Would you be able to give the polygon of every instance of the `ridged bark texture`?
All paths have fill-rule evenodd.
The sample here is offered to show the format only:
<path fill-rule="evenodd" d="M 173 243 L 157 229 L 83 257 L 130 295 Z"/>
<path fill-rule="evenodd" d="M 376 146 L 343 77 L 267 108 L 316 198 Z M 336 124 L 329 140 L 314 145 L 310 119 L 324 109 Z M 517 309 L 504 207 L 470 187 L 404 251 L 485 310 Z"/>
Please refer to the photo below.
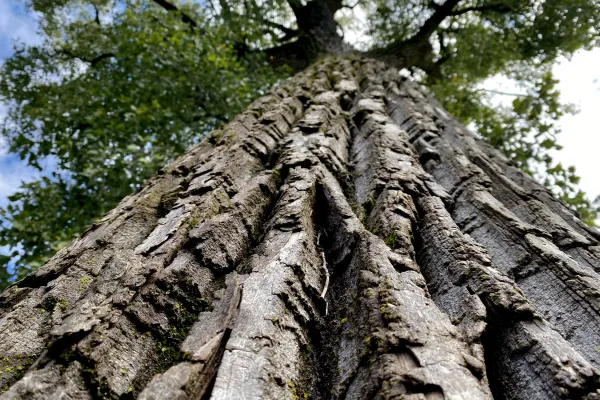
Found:
<path fill-rule="evenodd" d="M 128 198 L 35 273 L 7 289 L 0 297 L 0 382 L 5 391 L 0 399 L 94 399 L 98 398 L 191 399 L 599 399 L 600 335 L 600 250 L 597 232 L 583 225 L 565 206 L 450 117 L 425 91 L 379 61 L 349 57 L 325 59 L 282 84 L 269 95 L 256 101 L 231 123 L 198 144 L 152 179 L 140 192 Z"/>

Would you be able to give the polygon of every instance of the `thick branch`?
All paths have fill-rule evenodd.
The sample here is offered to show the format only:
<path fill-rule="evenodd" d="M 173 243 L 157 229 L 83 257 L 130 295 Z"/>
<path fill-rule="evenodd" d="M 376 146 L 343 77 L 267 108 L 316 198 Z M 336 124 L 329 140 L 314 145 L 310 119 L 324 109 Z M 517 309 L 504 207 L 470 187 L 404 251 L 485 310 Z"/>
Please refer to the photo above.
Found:
<path fill-rule="evenodd" d="M 289 5 L 293 12 L 297 20 L 299 19 L 299 13 L 302 9 L 304 7 L 301 1 L 299 0 L 287 0 L 288 5 Z"/>
<path fill-rule="evenodd" d="M 435 12 L 428 18 L 420 29 L 415 36 L 416 37 L 429 38 L 435 31 L 439 27 L 443 20 L 449 16 L 451 16 L 454 8 L 461 0 L 447 0 L 441 5 L 437 5 L 435 8 Z"/>
<path fill-rule="evenodd" d="M 342 8 L 345 8 L 353 10 L 354 8 L 360 4 L 361 0 L 357 0 L 353 5 L 343 5 Z"/>
<path fill-rule="evenodd" d="M 95 21 L 97 25 L 101 25 L 99 17 L 99 12 L 98 8 L 94 5 L 92 4 L 93 7 L 95 11 L 95 16 L 94 21 Z"/>
<path fill-rule="evenodd" d="M 367 54 L 371 55 L 391 63 L 398 68 L 417 66 L 426 71 L 431 71 L 435 66 L 433 59 L 433 49 L 429 41 L 430 36 L 436 31 L 444 19 L 451 15 L 454 8 L 461 0 L 446 0 L 444 4 L 440 5 L 432 2 L 431 6 L 435 11 L 424 23 L 417 33 L 412 37 L 406 40 L 399 40 L 392 43 L 386 47 L 375 49 Z"/>
<path fill-rule="evenodd" d="M 284 33 L 284 37 L 279 40 L 286 41 L 294 37 L 298 36 L 300 32 L 299 31 L 295 29 L 289 28 L 281 24 L 272 21 L 266 20 L 261 21 L 266 25 L 273 28 L 277 29 Z"/>
<path fill-rule="evenodd" d="M 334 17 L 335 11 L 342 7 L 341 0 L 311 0 L 304 5 L 298 0 L 287 0 L 295 15 L 298 29 L 294 30 L 275 23 L 267 22 L 267 24 L 283 31 L 286 35 L 279 40 L 284 41 L 292 37 L 298 38 L 295 42 L 287 43 L 262 51 L 273 65 L 288 65 L 297 71 L 302 70 L 312 63 L 319 54 L 340 54 L 350 51 L 349 46 L 345 45 L 342 38 L 337 32 L 337 27 Z"/>
<path fill-rule="evenodd" d="M 340 9 L 343 8 L 342 0 L 327 0 L 326 2 L 328 7 L 332 13 L 333 14 Z"/>

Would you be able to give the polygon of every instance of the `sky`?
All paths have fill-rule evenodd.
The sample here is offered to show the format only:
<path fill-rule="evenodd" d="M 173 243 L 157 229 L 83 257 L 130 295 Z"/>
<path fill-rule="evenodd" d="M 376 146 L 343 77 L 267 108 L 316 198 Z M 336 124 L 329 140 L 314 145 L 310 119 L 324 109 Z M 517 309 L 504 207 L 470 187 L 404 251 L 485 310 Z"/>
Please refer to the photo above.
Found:
<path fill-rule="evenodd" d="M 555 76 L 560 80 L 559 87 L 563 101 L 573 103 L 581 110 L 577 115 L 564 117 L 559 121 L 562 131 L 557 141 L 565 148 L 553 154 L 556 161 L 562 162 L 565 166 L 574 165 L 581 177 L 580 186 L 592 199 L 600 194 L 600 126 L 597 115 L 600 111 L 600 48 L 590 51 L 576 53 L 571 60 L 561 60 L 554 69 Z M 35 17 L 28 13 L 21 2 L 13 0 L 0 0 L 0 62 L 11 55 L 14 39 L 29 44 L 35 44 L 42 41 L 37 33 L 37 23 Z M 16 191 L 23 181 L 30 181 L 39 177 L 41 172 L 25 165 L 18 156 L 9 153 L 0 136 L 0 206 L 6 205 L 8 196 Z M 510 92 L 516 90 L 510 81 L 494 78 L 485 83 L 486 87 Z M 0 122 L 6 114 L 6 106 L 0 102 Z"/>
<path fill-rule="evenodd" d="M 37 23 L 34 17 L 27 13 L 22 3 L 11 0 L 0 0 L 0 63 L 12 54 L 12 50 L 15 38 L 27 44 L 36 44 L 40 42 L 40 38 L 37 32 Z M 19 158 L 18 155 L 8 153 L 4 140 L 0 136 L 0 206 L 6 205 L 7 201 L 7 197 L 15 192 L 23 181 L 30 181 L 39 177 L 40 172 L 31 167 L 27 167 Z M 5 117 L 7 109 L 6 105 L 0 102 L 0 121 Z"/>
<path fill-rule="evenodd" d="M 562 132 L 557 138 L 557 142 L 563 146 L 563 150 L 550 152 L 553 158 L 565 166 L 573 165 L 581 179 L 579 186 L 592 199 L 600 195 L 600 125 L 598 121 L 598 114 L 600 110 L 600 47 L 590 51 L 580 51 L 574 54 L 570 60 L 561 59 L 553 69 L 554 76 L 559 79 L 558 89 L 561 94 L 561 102 L 574 104 L 579 110 L 577 114 L 564 116 L 558 122 Z M 523 92 L 511 81 L 501 77 L 489 78 L 482 86 L 489 89 L 513 93 Z M 512 96 L 496 96 L 495 101 L 505 104 L 513 100 Z"/>
<path fill-rule="evenodd" d="M 554 72 L 560 80 L 559 88 L 563 101 L 574 103 L 579 107 L 580 111 L 577 115 L 563 117 L 560 121 L 562 132 L 558 138 L 558 142 L 565 148 L 559 152 L 555 153 L 554 157 L 567 165 L 574 165 L 582 179 L 580 185 L 583 190 L 593 197 L 600 195 L 600 127 L 598 115 L 600 111 L 600 48 L 591 51 L 578 53 L 569 61 L 565 60 L 554 68 Z"/>

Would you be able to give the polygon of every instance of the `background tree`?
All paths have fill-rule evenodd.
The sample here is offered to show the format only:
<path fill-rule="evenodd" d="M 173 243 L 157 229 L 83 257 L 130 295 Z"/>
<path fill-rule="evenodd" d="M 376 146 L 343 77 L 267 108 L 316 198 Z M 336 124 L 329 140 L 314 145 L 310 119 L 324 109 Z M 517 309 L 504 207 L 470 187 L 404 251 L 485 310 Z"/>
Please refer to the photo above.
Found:
<path fill-rule="evenodd" d="M 236 63 L 222 68 L 250 68 L 250 59 L 300 70 L 165 167 L 36 271 L 9 286 L 0 296 L 0 384 L 6 391 L 0 399 L 72 398 L 211 399 L 252 398 L 345 398 L 592 399 L 600 397 L 600 309 L 600 234 L 498 151 L 466 130 L 425 89 L 399 74 L 398 67 L 431 71 L 425 78 L 442 79 L 429 38 L 447 19 L 473 12 L 461 7 L 484 7 L 453 1 L 430 3 L 417 31 L 376 43 L 365 55 L 351 50 L 338 35 L 334 15 L 343 5 L 330 0 L 272 4 L 277 23 L 296 22 L 280 27 L 281 35 L 294 35 L 283 43 L 270 43 L 260 30 L 271 15 L 247 4 L 220 3 L 203 23 L 190 6 L 162 2 L 152 7 L 183 26 L 185 32 L 219 33 L 224 20 L 232 26 L 222 34 Z M 523 34 L 544 8 L 538 4 L 534 14 L 519 14 L 510 26 Z M 515 104 L 525 122 L 527 109 L 556 112 L 523 99 Z M 49 24 L 72 15 L 49 7 Z M 61 68 L 53 75 L 38 77 L 57 80 L 57 88 L 67 84 Z M 85 79 L 93 68 L 90 64 L 70 78 Z M 551 91 L 551 79 L 542 75 L 541 87 Z M 558 37 L 572 37 L 561 32 L 559 20 L 553 21 Z M 207 63 L 218 59 L 217 54 L 207 53 Z M 119 64 L 107 55 L 100 63 Z M 163 134 L 153 127 L 149 138 Z M 566 39 L 554 44 L 568 48 Z M 155 144 L 143 145 L 152 154 Z M 405 4 L 408 17 L 413 5 Z"/>

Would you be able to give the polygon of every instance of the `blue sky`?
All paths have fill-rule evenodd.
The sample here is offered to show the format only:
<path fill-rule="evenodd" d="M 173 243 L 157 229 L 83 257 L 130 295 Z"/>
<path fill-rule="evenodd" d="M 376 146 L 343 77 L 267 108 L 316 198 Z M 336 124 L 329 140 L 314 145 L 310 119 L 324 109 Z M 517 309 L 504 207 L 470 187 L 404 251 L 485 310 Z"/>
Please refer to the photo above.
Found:
<path fill-rule="evenodd" d="M 12 43 L 14 38 L 18 38 L 23 42 L 31 44 L 38 43 L 40 40 L 36 32 L 37 28 L 36 20 L 26 12 L 25 8 L 22 2 L 16 2 L 12 0 L 0 0 L 0 59 L 4 59 L 12 54 Z"/>
<path fill-rule="evenodd" d="M 12 0 L 0 0 L 0 62 L 11 55 L 15 38 L 27 44 L 35 44 L 40 42 L 40 38 L 37 34 L 37 23 L 34 17 L 27 13 L 22 2 L 16 2 Z M 34 179 L 39 176 L 39 172 L 32 168 L 27 166 L 21 161 L 17 155 L 8 153 L 1 137 L 0 140 L 0 205 L 2 206 L 6 204 L 8 196 L 16 191 L 23 180 L 28 181 Z M 6 106 L 0 103 L 0 121 L 6 113 Z"/>

